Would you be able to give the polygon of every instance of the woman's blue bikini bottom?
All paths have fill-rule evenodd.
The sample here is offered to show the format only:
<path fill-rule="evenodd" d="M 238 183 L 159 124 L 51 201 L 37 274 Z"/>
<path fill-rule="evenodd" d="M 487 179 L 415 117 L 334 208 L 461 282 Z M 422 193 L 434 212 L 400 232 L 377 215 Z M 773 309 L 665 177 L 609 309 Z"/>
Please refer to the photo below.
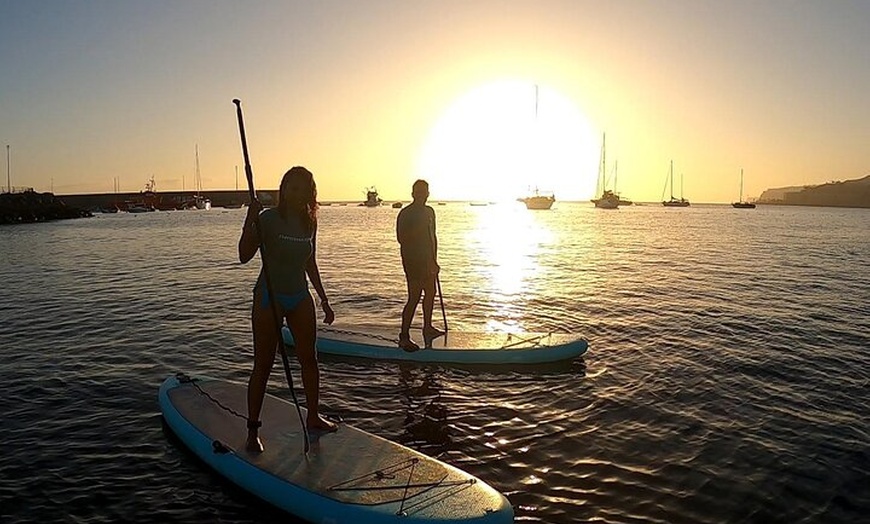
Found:
<path fill-rule="evenodd" d="M 291 295 L 276 293 L 276 301 L 284 312 L 293 310 L 306 298 L 309 296 L 309 292 L 307 288 L 299 292 Z M 261 291 L 261 304 L 264 309 L 270 307 L 270 296 L 268 290 L 264 285 Z"/>

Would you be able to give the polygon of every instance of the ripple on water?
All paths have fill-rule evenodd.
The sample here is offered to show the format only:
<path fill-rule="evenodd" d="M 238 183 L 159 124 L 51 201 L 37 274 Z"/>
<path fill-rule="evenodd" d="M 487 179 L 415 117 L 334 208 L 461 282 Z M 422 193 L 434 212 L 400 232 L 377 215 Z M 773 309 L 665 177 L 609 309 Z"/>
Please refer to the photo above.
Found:
<path fill-rule="evenodd" d="M 759 208 L 754 215 L 732 213 L 730 208 L 697 206 L 678 214 L 647 205 L 604 214 L 582 205 L 562 204 L 551 214 L 530 214 L 521 208 L 452 206 L 437 207 L 444 298 L 451 329 L 503 329 L 582 333 L 590 342 L 590 352 L 574 363 L 505 369 L 448 367 L 322 358 L 323 407 L 357 427 L 402 443 L 471 472 L 508 495 L 521 522 L 857 522 L 870 512 L 869 406 L 870 360 L 870 273 L 858 271 L 870 257 L 866 237 L 870 215 L 862 210 Z M 234 248 L 244 211 L 99 216 L 94 219 L 0 228 L 0 276 L 7 292 L 0 298 L 0 378 L 5 452 L 0 457 L 0 515 L 2 522 L 271 522 L 287 518 L 222 481 L 190 455 L 163 429 L 155 397 L 160 382 L 176 370 L 246 381 L 250 366 L 249 302 L 258 264 L 238 265 Z M 393 234 L 394 210 L 331 207 L 321 210 L 319 262 L 340 325 L 396 329 L 405 291 Z M 289 398 L 279 366 L 268 384 L 271 393 Z"/>

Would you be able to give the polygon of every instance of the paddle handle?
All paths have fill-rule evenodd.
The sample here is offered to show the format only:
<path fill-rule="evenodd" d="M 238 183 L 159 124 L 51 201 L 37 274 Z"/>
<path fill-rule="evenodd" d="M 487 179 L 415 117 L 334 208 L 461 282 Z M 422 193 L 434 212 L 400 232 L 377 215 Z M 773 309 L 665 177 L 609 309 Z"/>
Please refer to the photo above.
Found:
<path fill-rule="evenodd" d="M 237 117 L 245 166 L 245 172 L 247 180 L 249 195 L 251 202 L 257 201 L 257 198 L 254 185 L 252 168 L 250 163 L 249 154 L 243 117 L 241 105 L 241 101 L 238 99 L 234 99 L 233 102 L 236 106 Z"/>

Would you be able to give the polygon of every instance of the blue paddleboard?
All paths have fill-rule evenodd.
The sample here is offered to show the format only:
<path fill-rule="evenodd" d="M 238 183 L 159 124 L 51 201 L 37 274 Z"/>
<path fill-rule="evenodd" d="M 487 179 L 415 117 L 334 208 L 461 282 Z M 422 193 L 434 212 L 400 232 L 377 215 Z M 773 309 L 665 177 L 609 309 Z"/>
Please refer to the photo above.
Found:
<path fill-rule="evenodd" d="M 317 333 L 317 351 L 324 354 L 365 358 L 453 364 L 541 364 L 571 360 L 583 355 L 588 350 L 588 341 L 577 335 L 547 333 L 497 333 L 450 331 L 445 335 L 426 342 L 420 333 L 412 333 L 421 349 L 410 353 L 398 347 L 397 333 L 371 327 L 347 329 L 323 327 Z M 284 325 L 283 337 L 286 344 L 293 346 L 293 338 L 289 329 Z"/>
<path fill-rule="evenodd" d="M 265 446 L 264 453 L 249 453 L 244 448 L 246 436 L 246 386 L 210 378 L 192 378 L 179 374 L 165 379 L 159 390 L 159 403 L 166 424 L 190 450 L 222 476 L 266 502 L 307 521 L 319 523 L 394 523 L 398 524 L 449 523 L 499 524 L 513 522 L 513 510 L 506 497 L 479 479 L 447 464 L 390 441 L 344 424 L 335 432 L 312 436 L 310 450 L 305 455 L 303 433 L 294 404 L 267 394 L 263 404 L 261 436 Z"/>

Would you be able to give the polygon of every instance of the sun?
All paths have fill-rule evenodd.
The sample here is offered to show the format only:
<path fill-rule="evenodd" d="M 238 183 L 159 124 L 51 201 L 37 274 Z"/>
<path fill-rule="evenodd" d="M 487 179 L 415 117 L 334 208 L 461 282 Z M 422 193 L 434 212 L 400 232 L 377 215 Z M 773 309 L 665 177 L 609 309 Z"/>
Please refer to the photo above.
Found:
<path fill-rule="evenodd" d="M 443 199 L 495 201 L 513 200 L 535 189 L 554 192 L 558 200 L 588 198 L 594 191 L 597 169 L 599 142 L 587 118 L 570 99 L 547 87 L 519 80 L 501 80 L 474 89 L 460 97 L 446 110 L 434 125 L 417 159 L 417 177 L 429 180 L 434 198 Z"/>

